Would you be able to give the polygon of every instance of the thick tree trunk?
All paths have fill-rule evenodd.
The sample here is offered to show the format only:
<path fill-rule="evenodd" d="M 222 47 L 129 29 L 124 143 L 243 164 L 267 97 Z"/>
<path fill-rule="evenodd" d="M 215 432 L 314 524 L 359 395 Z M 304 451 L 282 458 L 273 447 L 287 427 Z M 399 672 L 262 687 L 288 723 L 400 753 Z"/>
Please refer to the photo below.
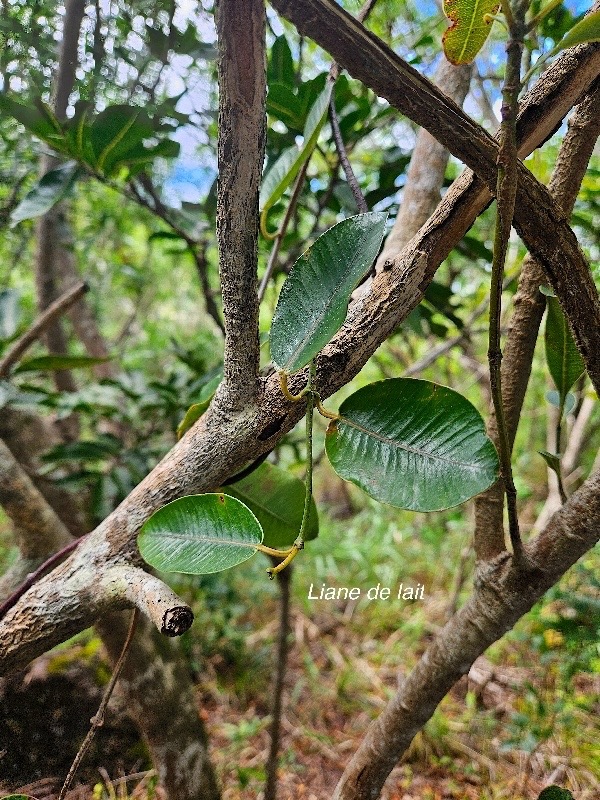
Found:
<path fill-rule="evenodd" d="M 145 620 L 141 619 L 117 685 L 129 713 L 141 732 L 148 747 L 160 781 L 168 800 L 219 800 L 220 794 L 212 765 L 208 755 L 208 742 L 206 732 L 198 711 L 192 680 L 176 643 L 162 635 Z M 127 622 L 125 616 L 112 614 L 99 620 L 95 626 L 113 663 L 118 659 L 127 631 Z"/>

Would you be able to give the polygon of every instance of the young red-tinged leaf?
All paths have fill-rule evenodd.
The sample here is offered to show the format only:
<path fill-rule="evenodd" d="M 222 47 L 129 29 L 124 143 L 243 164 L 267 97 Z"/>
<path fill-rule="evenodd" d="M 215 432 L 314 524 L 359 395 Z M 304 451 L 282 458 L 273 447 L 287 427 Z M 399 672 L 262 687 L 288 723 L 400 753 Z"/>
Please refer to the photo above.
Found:
<path fill-rule="evenodd" d="M 493 21 L 490 17 L 498 11 L 500 4 L 497 0 L 444 0 L 443 7 L 444 13 L 452 23 L 443 36 L 443 46 L 446 57 L 451 63 L 458 65 L 472 62 L 483 46 L 489 35 Z"/>

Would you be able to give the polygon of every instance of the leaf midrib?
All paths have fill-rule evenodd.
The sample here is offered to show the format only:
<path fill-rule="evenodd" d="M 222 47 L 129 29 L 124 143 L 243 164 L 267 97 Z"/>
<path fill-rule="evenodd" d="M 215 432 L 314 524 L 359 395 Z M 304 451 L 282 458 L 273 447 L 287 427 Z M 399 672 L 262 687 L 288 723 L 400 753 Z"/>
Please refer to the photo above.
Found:
<path fill-rule="evenodd" d="M 340 416 L 338 422 L 345 423 L 354 428 L 381 442 L 389 445 L 398 449 L 413 453 L 420 456 L 435 459 L 445 463 L 453 464 L 466 467 L 473 470 L 477 468 L 477 464 L 460 461 L 442 456 L 429 453 L 428 452 L 405 444 L 401 444 L 394 440 L 384 436 L 361 425 L 345 417 Z"/>
<path fill-rule="evenodd" d="M 245 547 L 256 550 L 261 541 L 254 543 L 220 539 L 220 538 L 202 536 L 198 536 L 194 534 L 184 534 L 172 532 L 156 532 L 148 532 L 144 535 L 149 536 L 161 537 L 172 539 L 178 539 L 190 542 L 196 542 L 212 544 L 217 544 L 223 546 L 234 546 Z"/>

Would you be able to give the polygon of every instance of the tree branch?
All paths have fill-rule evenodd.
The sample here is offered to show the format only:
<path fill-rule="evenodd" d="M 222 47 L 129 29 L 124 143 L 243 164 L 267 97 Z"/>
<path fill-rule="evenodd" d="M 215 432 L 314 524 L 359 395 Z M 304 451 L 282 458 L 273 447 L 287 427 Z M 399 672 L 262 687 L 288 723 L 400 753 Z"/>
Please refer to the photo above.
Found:
<path fill-rule="evenodd" d="M 22 664 L 91 624 L 100 608 L 94 597 L 96 562 L 108 567 L 125 563 L 140 564 L 135 540 L 141 526 L 155 510 L 182 495 L 213 490 L 275 445 L 301 419 L 304 410 L 282 398 L 277 375 L 263 381 L 260 407 L 230 415 L 226 421 L 217 396 L 210 409 L 110 516 L 83 542 L 69 559 L 29 591 L 0 624 L 0 637 L 5 645 L 0 653 L 0 673 Z M 431 219 L 386 269 L 374 278 L 370 295 L 351 305 L 347 322 L 317 360 L 317 387 L 325 399 L 355 376 L 370 356 L 420 301 L 437 268 L 488 202 L 490 194 L 469 172 L 449 191 Z M 520 126 L 528 147 L 533 147 L 546 136 L 551 119 L 554 127 L 565 110 L 565 94 L 584 91 L 600 68 L 600 50 L 585 46 L 559 60 L 542 78 L 534 97 L 527 95 Z M 293 379 L 291 389 L 298 391 L 306 384 L 306 374 Z M 77 586 L 75 599 L 69 598 L 72 585 Z M 542 138 L 536 138 L 536 126 Z"/>
<path fill-rule="evenodd" d="M 217 227 L 222 298 L 225 323 L 224 379 L 221 394 L 231 409 L 240 409 L 255 401 L 258 391 L 258 375 L 260 355 L 258 334 L 257 263 L 257 248 L 259 224 L 258 193 L 263 164 L 266 132 L 265 113 L 266 82 L 265 69 L 265 13 L 264 0 L 219 0 L 217 11 L 217 27 L 219 47 L 219 113 Z"/>
<path fill-rule="evenodd" d="M 540 568 L 526 580 L 509 558 L 502 558 L 479 573 L 472 597 L 438 634 L 381 715 L 371 725 L 364 740 L 346 768 L 334 794 L 334 800 L 373 800 L 378 797 L 387 777 L 416 734 L 432 716 L 438 704 L 459 678 L 467 673 L 478 656 L 515 624 L 562 574 L 599 540 L 600 532 L 597 523 L 600 513 L 600 473 L 595 473 L 552 518 L 543 533 L 526 548 L 527 557 Z"/>
<path fill-rule="evenodd" d="M 402 250 L 434 211 L 440 200 L 440 192 L 449 158 L 449 151 L 422 127 L 418 133 L 407 174 L 400 207 L 392 229 L 386 239 L 382 250 L 376 262 L 376 272 L 382 271 L 385 262 Z M 461 106 L 469 90 L 472 69 L 471 65 L 454 66 L 443 57 L 434 75 L 434 82 L 443 93 Z"/>
<path fill-rule="evenodd" d="M 71 536 L 66 527 L 55 514 L 2 439 L 0 439 L 0 504 L 13 523 L 21 556 L 25 559 L 43 559 L 71 541 Z"/>
<path fill-rule="evenodd" d="M 544 274 L 540 266 L 531 255 L 527 255 L 522 266 L 518 289 L 513 301 L 513 310 L 506 339 L 502 369 L 503 395 L 508 443 L 512 449 L 528 383 L 540 325 L 546 306 L 545 298 L 538 289 L 544 282 Z M 597 139 L 600 134 L 600 81 L 597 79 L 589 94 L 578 107 L 570 119 L 568 129 L 561 146 L 549 185 L 550 191 L 567 218 L 571 213 Z M 478 560 L 491 560 L 504 550 L 502 491 L 501 483 L 496 483 L 475 500 L 475 546 Z M 496 419 L 492 417 L 487 431 L 493 440 L 497 439 Z"/>
<path fill-rule="evenodd" d="M 332 0 L 306 0 L 300 5 L 292 0 L 272 0 L 274 6 L 298 27 L 300 33 L 310 36 L 330 53 L 339 64 L 418 124 L 424 127 L 477 174 L 485 182 L 492 193 L 496 191 L 498 145 L 480 126 L 475 123 L 429 81 L 407 64 L 373 34 L 365 29 Z M 595 389 L 600 393 L 600 302 L 588 265 L 575 236 L 549 194 L 520 162 L 518 168 L 517 202 L 514 223 L 516 229 L 528 248 L 540 262 L 571 326 L 577 344 Z"/>
<path fill-rule="evenodd" d="M 127 565 L 123 566 L 114 566 L 104 572 L 101 578 L 102 589 L 119 600 L 124 598 L 146 615 L 163 635 L 171 637 L 180 636 L 190 628 L 194 619 L 192 610 L 161 580 L 136 567 Z"/>
<path fill-rule="evenodd" d="M 64 313 L 81 297 L 89 290 L 88 284 L 80 283 L 68 290 L 47 307 L 37 318 L 27 331 L 16 341 L 0 361 L 0 378 L 6 378 L 10 373 L 12 366 L 17 363 L 30 346 L 34 343 L 55 320 Z"/>

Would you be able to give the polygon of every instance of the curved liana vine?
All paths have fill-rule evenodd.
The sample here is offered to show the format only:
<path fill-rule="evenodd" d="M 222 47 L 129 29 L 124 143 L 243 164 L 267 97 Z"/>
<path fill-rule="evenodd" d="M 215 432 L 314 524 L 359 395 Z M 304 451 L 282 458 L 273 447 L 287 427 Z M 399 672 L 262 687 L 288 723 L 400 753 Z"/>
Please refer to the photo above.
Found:
<path fill-rule="evenodd" d="M 306 472 L 304 484 L 271 464 L 263 463 L 256 471 L 219 493 L 183 497 L 161 508 L 144 525 L 138 538 L 140 553 L 149 564 L 161 570 L 198 574 L 215 572 L 235 566 L 260 551 L 281 561 L 267 570 L 271 578 L 287 566 L 318 531 L 318 520 L 312 492 L 312 446 L 314 409 L 330 420 L 324 449 L 334 469 L 342 478 L 354 482 L 373 498 L 401 508 L 418 511 L 440 510 L 462 503 L 490 486 L 499 476 L 498 456 L 476 408 L 457 391 L 422 380 L 393 378 L 363 387 L 343 402 L 338 414 L 323 407 L 315 381 L 315 358 L 343 325 L 352 292 L 370 269 L 381 247 L 387 218 L 386 213 L 365 213 L 345 219 L 321 235 L 296 262 L 281 290 L 270 332 L 271 357 L 279 372 L 282 392 L 290 402 L 306 403 Z M 307 385 L 296 395 L 290 391 L 287 378 L 308 366 Z"/>

